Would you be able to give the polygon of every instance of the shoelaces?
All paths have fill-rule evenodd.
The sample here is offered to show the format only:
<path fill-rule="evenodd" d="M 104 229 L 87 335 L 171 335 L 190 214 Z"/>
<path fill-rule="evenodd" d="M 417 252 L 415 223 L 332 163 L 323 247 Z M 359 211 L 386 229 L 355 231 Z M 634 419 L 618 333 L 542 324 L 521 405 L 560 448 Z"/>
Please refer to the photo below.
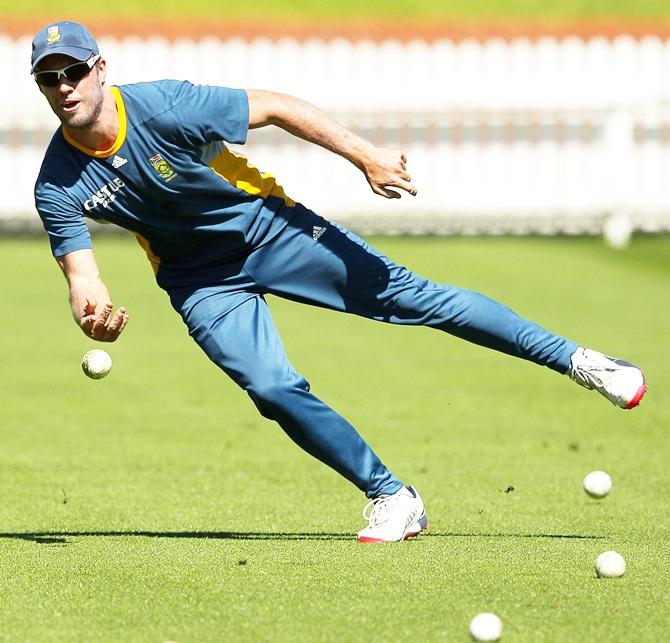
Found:
<path fill-rule="evenodd" d="M 363 518 L 368 521 L 370 526 L 378 526 L 383 524 L 388 521 L 390 510 L 394 502 L 394 496 L 380 496 L 367 503 L 362 512 Z"/>

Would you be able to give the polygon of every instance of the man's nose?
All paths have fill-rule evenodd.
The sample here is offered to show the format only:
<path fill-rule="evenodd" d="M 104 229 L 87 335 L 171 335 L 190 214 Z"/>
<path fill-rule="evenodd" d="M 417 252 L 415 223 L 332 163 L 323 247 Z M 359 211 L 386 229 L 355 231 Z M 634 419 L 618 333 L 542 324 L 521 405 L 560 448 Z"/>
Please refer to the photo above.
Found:
<path fill-rule="evenodd" d="M 64 73 L 61 73 L 58 79 L 58 83 L 57 87 L 59 92 L 67 94 L 73 91 L 76 82 L 71 81 L 66 77 Z"/>

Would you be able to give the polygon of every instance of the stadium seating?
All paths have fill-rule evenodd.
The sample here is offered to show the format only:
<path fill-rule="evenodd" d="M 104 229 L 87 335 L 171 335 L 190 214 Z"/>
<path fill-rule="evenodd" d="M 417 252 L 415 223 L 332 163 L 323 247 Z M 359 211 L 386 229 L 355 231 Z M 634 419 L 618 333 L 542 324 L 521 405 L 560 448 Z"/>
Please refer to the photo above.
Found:
<path fill-rule="evenodd" d="M 341 121 L 380 144 L 399 145 L 408 153 L 410 171 L 419 187 L 419 196 L 390 203 L 371 194 L 355 168 L 327 152 L 266 129 L 252 132 L 244 152 L 254 164 L 276 175 L 289 195 L 358 230 L 391 232 L 540 233 L 599 232 L 607 215 L 626 215 L 637 230 L 670 230 L 670 42 L 653 37 L 638 40 L 625 36 L 614 39 L 553 38 L 451 42 L 311 40 L 178 40 L 101 37 L 100 48 L 108 62 L 110 83 L 123 83 L 169 77 L 229 86 L 266 88 L 298 95 L 330 111 Z M 31 36 L 15 39 L 0 36 L 0 51 L 11 89 L 0 103 L 0 189 L 0 225 L 32 225 L 35 221 L 31 192 L 44 147 L 57 123 L 27 72 Z"/>

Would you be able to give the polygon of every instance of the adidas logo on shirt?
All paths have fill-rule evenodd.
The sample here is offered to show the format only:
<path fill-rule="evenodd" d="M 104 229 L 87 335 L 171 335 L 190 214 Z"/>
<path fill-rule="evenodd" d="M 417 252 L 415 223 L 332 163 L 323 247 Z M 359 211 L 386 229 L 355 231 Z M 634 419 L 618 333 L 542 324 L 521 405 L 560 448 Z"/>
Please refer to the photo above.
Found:
<path fill-rule="evenodd" d="M 326 226 L 314 226 L 312 232 L 312 237 L 314 241 L 318 240 L 326 230 Z"/>
<path fill-rule="evenodd" d="M 127 163 L 127 159 L 125 159 L 117 155 L 115 155 L 112 161 L 112 167 L 116 169 L 117 169 L 126 163 Z"/>

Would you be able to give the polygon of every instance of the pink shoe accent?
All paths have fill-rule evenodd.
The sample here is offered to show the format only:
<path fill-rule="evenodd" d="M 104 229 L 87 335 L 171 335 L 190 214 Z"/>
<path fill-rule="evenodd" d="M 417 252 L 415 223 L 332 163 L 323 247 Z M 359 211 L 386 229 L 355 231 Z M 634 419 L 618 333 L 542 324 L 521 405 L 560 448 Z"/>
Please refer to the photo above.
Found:
<path fill-rule="evenodd" d="M 645 382 L 638 390 L 633 398 L 626 407 L 626 409 L 631 409 L 637 406 L 645 395 L 647 389 L 647 385 Z"/>
<path fill-rule="evenodd" d="M 386 541 L 379 539 L 372 538 L 364 536 L 359 536 L 358 538 L 358 542 L 365 543 L 369 543 L 373 544 L 390 542 L 391 541 Z"/>

